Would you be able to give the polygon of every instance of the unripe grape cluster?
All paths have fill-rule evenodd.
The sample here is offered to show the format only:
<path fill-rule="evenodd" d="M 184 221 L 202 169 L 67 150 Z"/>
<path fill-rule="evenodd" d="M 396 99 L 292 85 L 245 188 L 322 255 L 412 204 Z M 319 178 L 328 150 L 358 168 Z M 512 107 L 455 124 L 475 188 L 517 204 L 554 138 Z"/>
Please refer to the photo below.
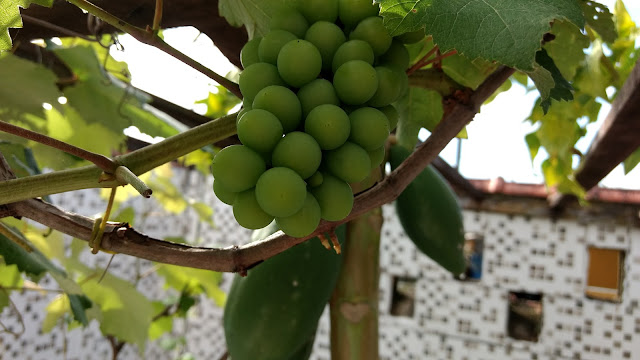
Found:
<path fill-rule="evenodd" d="M 364 180 L 383 162 L 385 141 L 397 124 L 398 114 L 392 104 L 408 90 L 408 80 L 405 70 L 409 64 L 409 55 L 401 38 L 391 38 L 378 15 L 378 7 L 369 0 L 299 0 L 297 8 L 282 9 L 272 16 L 269 32 L 263 37 L 249 40 L 240 52 L 243 69 L 238 83 L 243 96 L 243 108 L 237 116 L 237 132 L 242 145 L 232 145 L 221 150 L 213 159 L 214 190 L 219 199 L 232 206 L 235 218 L 241 226 L 251 229 L 262 228 L 275 219 L 280 229 L 291 236 L 302 237 L 314 232 L 321 219 L 336 221 L 344 219 L 351 211 L 354 198 L 350 185 Z"/>

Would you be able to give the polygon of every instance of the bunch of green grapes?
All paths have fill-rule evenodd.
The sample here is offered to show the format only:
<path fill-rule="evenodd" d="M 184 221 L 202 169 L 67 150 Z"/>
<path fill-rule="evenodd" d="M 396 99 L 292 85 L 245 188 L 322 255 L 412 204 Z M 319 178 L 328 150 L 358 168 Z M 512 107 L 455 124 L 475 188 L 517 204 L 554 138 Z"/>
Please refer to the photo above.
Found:
<path fill-rule="evenodd" d="M 242 144 L 225 147 L 213 159 L 214 190 L 219 199 L 233 207 L 234 216 L 241 226 L 251 229 L 262 228 L 275 219 L 280 229 L 291 236 L 302 237 L 314 232 L 321 219 L 336 221 L 343 219 L 351 212 L 354 198 L 350 184 L 362 181 L 383 162 L 385 141 L 397 124 L 398 113 L 392 104 L 408 90 L 408 79 L 405 71 L 409 64 L 409 53 L 403 44 L 424 38 L 423 33 L 391 38 L 378 15 L 379 8 L 369 0 L 299 0 L 296 8 L 282 9 L 271 18 L 270 31 L 263 37 L 250 40 L 241 50 L 241 60 L 244 70 L 240 76 L 239 84 L 243 97 L 243 108 L 237 116 L 237 132 Z"/>

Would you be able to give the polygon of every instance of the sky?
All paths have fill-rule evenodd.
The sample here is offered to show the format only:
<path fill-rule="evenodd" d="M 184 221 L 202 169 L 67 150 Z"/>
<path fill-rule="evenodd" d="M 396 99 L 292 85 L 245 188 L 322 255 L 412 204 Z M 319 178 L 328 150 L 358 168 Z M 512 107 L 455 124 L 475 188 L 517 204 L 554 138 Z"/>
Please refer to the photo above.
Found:
<path fill-rule="evenodd" d="M 465 177 L 471 179 L 491 179 L 499 176 L 510 182 L 531 183 L 544 183 L 539 166 L 547 155 L 541 151 L 533 163 L 523 137 L 536 129 L 526 121 L 537 95 L 536 91 L 528 92 L 521 86 L 514 84 L 510 90 L 497 96 L 493 102 L 482 107 L 480 112 L 467 128 L 468 139 L 462 141 L 459 171 Z M 111 53 L 116 60 L 122 60 L 128 63 L 133 85 L 189 109 L 202 113 L 206 109 L 194 105 L 195 101 L 206 97 L 215 87 L 216 83 L 198 72 L 154 48 L 140 43 L 129 36 L 121 36 L 119 39 L 125 51 L 112 49 Z M 163 31 L 165 41 L 218 73 L 224 75 L 236 69 L 214 46 L 210 39 L 193 28 L 179 28 Z M 640 190 L 640 166 L 625 176 L 622 167 L 618 166 L 601 182 L 599 186 Z M 598 121 L 587 126 L 587 135 L 578 142 L 577 149 L 585 153 L 611 107 L 607 103 L 603 103 Z M 457 140 L 453 140 L 440 155 L 453 166 L 456 162 Z M 626 0 L 625 4 L 633 20 L 640 24 L 640 0 Z M 599 0 L 612 9 L 616 0 Z M 420 135 L 427 136 L 426 130 Z"/>

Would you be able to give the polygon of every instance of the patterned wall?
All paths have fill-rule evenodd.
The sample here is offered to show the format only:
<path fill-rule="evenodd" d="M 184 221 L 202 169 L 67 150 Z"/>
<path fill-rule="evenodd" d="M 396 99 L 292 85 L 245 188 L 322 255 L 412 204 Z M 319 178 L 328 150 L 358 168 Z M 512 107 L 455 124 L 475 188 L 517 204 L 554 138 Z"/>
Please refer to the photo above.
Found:
<path fill-rule="evenodd" d="M 385 219 L 381 246 L 380 319 L 380 350 L 382 359 L 640 359 L 640 246 L 640 229 L 629 224 L 615 225 L 606 218 L 550 221 L 547 217 L 535 217 L 466 210 L 464 216 L 466 230 L 484 236 L 483 276 L 480 281 L 458 281 L 417 250 L 404 233 L 394 214 L 393 205 L 383 207 Z M 44 335 L 39 329 L 47 305 L 56 294 L 25 291 L 11 296 L 26 324 L 24 333 L 18 338 L 0 333 L 0 359 L 62 359 L 66 352 L 66 359 L 111 359 L 111 346 L 100 334 L 97 324 L 93 323 L 86 329 L 68 329 L 59 327 Z M 181 216 L 159 213 L 151 200 L 137 199 L 131 202 L 138 215 L 147 214 L 146 218 L 138 217 L 135 227 L 152 236 L 182 236 L 192 240 L 199 239 L 205 245 L 222 247 L 243 242 L 251 233 L 235 224 L 229 207 L 216 200 L 211 190 L 211 180 L 192 172 L 175 169 L 174 181 L 190 196 L 213 206 L 215 228 L 200 222 L 194 211 L 188 210 Z M 590 299 L 584 296 L 588 261 L 588 245 L 626 250 L 623 300 L 618 303 Z M 219 359 L 225 348 L 221 324 L 222 310 L 204 298 L 186 320 L 174 322 L 174 335 L 189 334 L 184 348 L 198 359 Z M 515 340 L 507 336 L 508 299 L 510 291 L 542 294 L 543 326 L 537 342 Z M 74 212 L 90 216 L 103 210 L 105 205 L 95 189 L 53 196 L 55 203 Z M 412 316 L 390 316 L 394 278 L 415 279 L 415 302 Z M 130 280 L 154 266 L 150 262 L 120 255 L 115 257 L 109 271 Z M 119 359 L 176 359 L 178 354 L 165 352 L 157 341 L 148 345 L 141 356 L 134 346 L 125 347 Z M 328 311 L 322 316 L 312 360 L 330 359 Z M 152 298 L 161 298 L 164 293 L 162 279 L 153 274 L 138 282 L 138 289 Z M 15 311 L 5 310 L 0 316 L 2 323 L 14 330 L 21 329 Z M 104 253 L 93 256 L 86 253 L 83 260 L 91 265 L 105 266 L 109 259 Z M 228 289 L 232 276 L 225 273 L 222 288 Z M 42 287 L 55 287 L 55 282 L 50 281 Z"/>

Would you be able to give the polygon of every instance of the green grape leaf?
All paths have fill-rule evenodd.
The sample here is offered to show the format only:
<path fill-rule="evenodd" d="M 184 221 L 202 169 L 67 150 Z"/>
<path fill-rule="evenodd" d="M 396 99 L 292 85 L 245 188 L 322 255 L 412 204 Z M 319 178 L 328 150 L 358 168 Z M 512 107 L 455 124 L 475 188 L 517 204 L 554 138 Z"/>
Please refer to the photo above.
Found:
<path fill-rule="evenodd" d="M 213 216 L 214 212 L 213 208 L 206 204 L 202 202 L 193 201 L 193 200 L 188 203 L 197 213 L 201 221 L 205 222 L 212 226 L 214 225 L 213 220 Z"/>
<path fill-rule="evenodd" d="M 525 141 L 529 150 L 530 155 L 532 163 L 537 155 L 540 147 L 541 145 L 540 141 L 535 132 L 528 134 L 525 137 Z"/>
<path fill-rule="evenodd" d="M 632 171 L 640 162 L 640 148 L 638 148 L 630 155 L 623 162 L 624 171 L 625 175 Z"/>
<path fill-rule="evenodd" d="M 198 294 L 203 292 L 219 306 L 223 307 L 226 300 L 226 295 L 219 287 L 220 282 L 223 274 L 206 270 L 187 268 L 174 265 L 170 265 L 164 264 L 158 270 L 158 274 L 165 278 L 165 285 L 167 286 L 189 294 Z"/>
<path fill-rule="evenodd" d="M 48 103 L 53 106 L 59 106 L 57 99 L 61 94 L 56 85 L 57 77 L 52 71 L 39 64 L 26 60 L 20 58 L 11 54 L 3 54 L 0 58 L 0 78 L 3 82 L 3 86 L 0 86 L 0 119 L 8 121 L 10 116 L 14 118 L 19 117 L 23 113 L 28 113 L 40 117 L 44 117 L 44 112 L 43 103 Z"/>
<path fill-rule="evenodd" d="M 479 58 L 472 61 L 464 56 L 456 54 L 442 60 L 442 70 L 450 77 L 458 83 L 474 90 L 496 69 L 497 65 Z"/>
<path fill-rule="evenodd" d="M 64 91 L 68 106 L 72 107 L 87 124 L 99 123 L 104 128 L 120 134 L 124 128 L 134 125 L 142 132 L 154 136 L 162 136 L 166 137 L 176 134 L 178 131 L 164 121 L 145 110 L 143 106 L 149 100 L 147 96 L 139 92 L 135 92 L 126 84 L 115 78 L 108 75 L 104 70 L 94 48 L 90 45 L 80 45 L 68 48 L 61 48 L 53 50 L 74 73 L 78 79 L 73 86 L 66 87 Z M 95 140 L 95 137 L 85 136 L 86 139 Z"/>
<path fill-rule="evenodd" d="M 608 100 L 608 96 L 606 90 L 612 83 L 612 75 L 602 65 L 602 61 L 607 59 L 606 58 L 603 53 L 602 41 L 596 39 L 592 44 L 591 51 L 587 56 L 583 66 L 578 71 L 574 80 L 575 87 L 581 92 L 589 95 L 593 97 L 600 97 Z"/>
<path fill-rule="evenodd" d="M 100 307 L 102 317 L 100 328 L 103 334 L 115 336 L 119 340 L 136 344 L 140 349 L 144 349 L 153 314 L 151 301 L 143 295 L 129 282 L 107 273 L 99 284 L 98 282 L 99 276 L 82 284 L 82 289 L 88 298 Z M 86 274 L 101 274 L 102 270 L 93 271 L 77 261 L 69 260 L 67 264 Z"/>
<path fill-rule="evenodd" d="M 297 0 L 221 0 L 217 3 L 220 16 L 222 16 L 233 26 L 239 27 L 243 25 L 245 26 L 249 39 L 259 36 L 263 36 L 268 32 L 270 20 L 275 11 L 283 6 L 295 6 Z"/>
<path fill-rule="evenodd" d="M 9 305 L 9 300 L 8 295 L 11 290 L 9 289 L 4 289 L 10 287 L 17 288 L 22 286 L 23 280 L 19 269 L 17 265 L 13 264 L 7 265 L 0 261 L 0 314 L 3 308 Z"/>
<path fill-rule="evenodd" d="M 157 339 L 164 334 L 170 332 L 173 328 L 173 317 L 169 316 L 160 316 L 151 323 L 149 329 L 149 340 L 153 341 Z M 160 301 L 155 301 L 151 303 L 153 307 L 154 318 L 164 311 L 166 307 L 164 303 Z"/>
<path fill-rule="evenodd" d="M 40 174 L 41 172 L 34 157 L 32 150 L 26 147 L 21 144 L 17 144 L 4 141 L 0 141 L 0 153 L 2 153 L 17 178 Z"/>
<path fill-rule="evenodd" d="M 0 7 L 0 52 L 12 49 L 12 41 L 9 32 L 9 28 L 22 28 L 23 25 L 20 13 L 19 7 L 26 9 L 32 4 L 48 7 L 52 6 L 54 0 L 5 0 Z"/>
<path fill-rule="evenodd" d="M 584 50 L 589 47 L 590 43 L 589 38 L 581 32 L 579 28 L 570 22 L 562 21 L 555 21 L 550 32 L 556 37 L 551 41 L 547 42 L 544 46 L 544 48 L 552 59 L 565 79 L 569 80 L 573 80 L 577 70 L 581 65 L 586 56 Z"/>
<path fill-rule="evenodd" d="M 543 36 L 551 27 L 550 23 L 555 20 L 567 20 L 581 28 L 585 25 L 582 11 L 575 0 L 512 0 L 508 1 L 492 0 L 433 0 L 432 4 L 423 20 L 426 25 L 426 33 L 431 35 L 443 53 L 454 49 L 471 59 L 479 57 L 491 61 L 495 61 L 520 70 L 532 71 L 535 67 L 536 52 L 540 49 L 540 43 Z"/>
<path fill-rule="evenodd" d="M 420 0 L 416 1 L 398 0 L 380 0 L 380 16 L 382 16 L 384 25 L 392 36 L 396 36 L 404 33 L 418 30 L 424 26 L 424 19 L 427 15 L 427 10 L 435 0 Z"/>
<path fill-rule="evenodd" d="M 52 299 L 46 307 L 46 315 L 42 323 L 42 332 L 47 333 L 51 331 L 58 323 L 61 318 L 71 310 L 69 300 L 64 294 L 61 294 Z"/>
<path fill-rule="evenodd" d="M 204 104 L 207 106 L 207 110 L 204 116 L 214 119 L 227 115 L 231 109 L 242 101 L 225 88 L 221 86 L 217 86 L 217 92 L 210 92 L 207 98 L 194 102 L 197 104 Z"/>
<path fill-rule="evenodd" d="M 24 272 L 36 282 L 46 273 L 50 274 L 69 298 L 74 319 L 86 327 L 88 320 L 84 310 L 91 307 L 91 303 L 87 298 L 82 295 L 82 288 L 68 276 L 66 272 L 54 265 L 48 257 L 56 257 L 60 258 L 64 257 L 64 250 L 62 247 L 62 239 L 59 233 L 53 233 L 46 237 L 32 227 L 27 227 L 24 235 L 13 228 L 10 229 L 18 236 L 31 248 L 30 252 L 4 236 L 0 234 L 0 252 L 6 264 L 15 264 L 20 271 Z M 19 222 L 15 220 L 4 220 L 5 223 L 14 221 Z M 32 243 L 30 240 L 36 240 Z"/>
<path fill-rule="evenodd" d="M 547 112 L 551 104 L 551 100 L 554 99 L 559 101 L 562 100 L 568 101 L 573 100 L 572 86 L 562 75 L 562 74 L 555 64 L 552 58 L 550 58 L 545 49 L 540 49 L 536 55 L 536 61 L 542 68 L 546 70 L 545 77 L 550 75 L 551 79 L 545 78 L 544 83 L 539 83 L 533 78 L 534 82 L 541 93 L 542 102 L 541 100 L 540 105 L 545 113 Z M 553 82 L 553 86 L 549 86 L 551 81 Z"/>
<path fill-rule="evenodd" d="M 132 207 L 127 207 L 123 209 L 122 209 L 118 212 L 116 216 L 112 217 L 111 221 L 127 223 L 132 226 L 134 225 L 135 217 L 135 209 Z"/>
<path fill-rule="evenodd" d="M 583 11 L 586 24 L 596 31 L 602 38 L 605 42 L 610 43 L 614 42 L 617 37 L 616 29 L 613 20 L 613 16 L 606 6 L 591 0 L 583 0 L 578 2 Z"/>

